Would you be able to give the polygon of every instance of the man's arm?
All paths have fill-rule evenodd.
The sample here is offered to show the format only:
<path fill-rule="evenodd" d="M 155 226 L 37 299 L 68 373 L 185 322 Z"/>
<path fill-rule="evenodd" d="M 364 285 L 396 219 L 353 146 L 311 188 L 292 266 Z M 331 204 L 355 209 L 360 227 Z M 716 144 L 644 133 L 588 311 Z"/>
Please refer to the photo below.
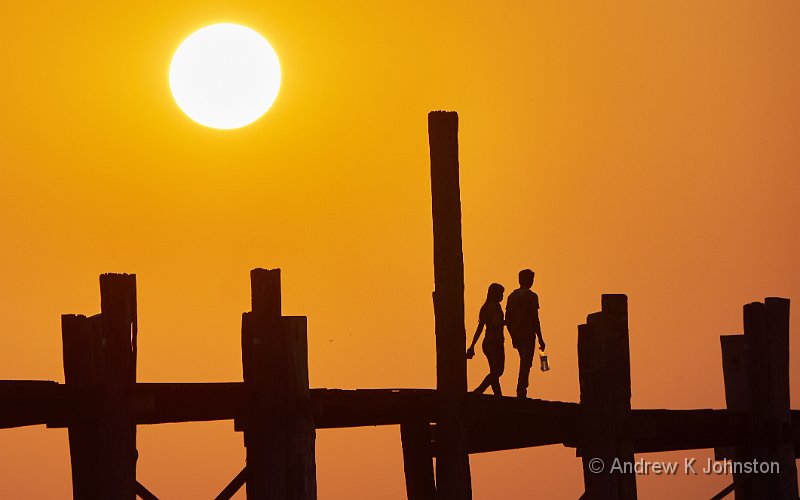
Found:
<path fill-rule="evenodd" d="M 545 343 L 542 336 L 541 327 L 539 316 L 539 311 L 540 307 L 538 295 L 534 291 L 533 296 L 533 306 L 534 328 L 534 332 L 539 341 L 540 350 L 545 351 Z"/>
<path fill-rule="evenodd" d="M 540 348 L 543 352 L 545 349 L 545 343 L 543 339 L 540 322 L 538 315 L 538 309 L 535 315 L 535 335 L 538 339 Z"/>

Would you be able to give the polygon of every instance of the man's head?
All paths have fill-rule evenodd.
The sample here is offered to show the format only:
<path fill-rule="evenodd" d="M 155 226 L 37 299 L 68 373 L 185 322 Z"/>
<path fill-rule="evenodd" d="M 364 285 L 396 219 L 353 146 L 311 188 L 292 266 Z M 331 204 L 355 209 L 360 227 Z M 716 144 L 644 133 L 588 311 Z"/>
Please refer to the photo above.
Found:
<path fill-rule="evenodd" d="M 530 269 L 525 269 L 519 272 L 519 281 L 520 287 L 526 289 L 530 289 L 534 281 L 534 277 L 535 273 Z"/>

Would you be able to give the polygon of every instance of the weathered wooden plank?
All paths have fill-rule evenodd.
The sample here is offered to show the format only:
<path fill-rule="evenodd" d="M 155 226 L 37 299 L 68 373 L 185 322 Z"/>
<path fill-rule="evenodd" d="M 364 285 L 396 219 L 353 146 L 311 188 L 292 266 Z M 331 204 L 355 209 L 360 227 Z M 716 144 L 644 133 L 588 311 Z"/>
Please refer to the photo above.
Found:
<path fill-rule="evenodd" d="M 433 294 L 437 359 L 437 388 L 440 400 L 439 416 L 437 423 L 440 440 L 436 470 L 437 498 L 451 500 L 471 499 L 471 481 L 464 426 L 460 418 L 462 402 L 467 391 L 466 362 L 465 354 L 466 334 L 464 320 L 464 273 L 462 248 L 458 148 L 458 115 L 454 112 L 435 111 L 428 114 L 428 127 L 430 148 L 435 290 Z"/>

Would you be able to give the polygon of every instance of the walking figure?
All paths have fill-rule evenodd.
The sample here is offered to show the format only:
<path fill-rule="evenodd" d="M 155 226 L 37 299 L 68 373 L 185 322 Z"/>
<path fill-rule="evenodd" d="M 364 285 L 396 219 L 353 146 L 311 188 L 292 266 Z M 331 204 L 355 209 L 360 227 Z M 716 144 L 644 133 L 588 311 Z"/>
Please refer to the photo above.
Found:
<path fill-rule="evenodd" d="M 483 351 L 487 358 L 490 372 L 473 392 L 481 394 L 490 386 L 495 395 L 502 396 L 502 392 L 499 380 L 504 371 L 505 358 L 504 349 L 504 317 L 501 304 L 504 296 L 504 286 L 493 282 L 488 289 L 486 301 L 480 309 L 478 325 L 471 344 L 467 351 L 467 358 L 472 359 L 475 353 L 474 348 L 485 326 L 486 331 L 482 345 Z"/>
<path fill-rule="evenodd" d="M 518 351 L 520 358 L 520 364 L 517 388 L 517 396 L 524 399 L 527 395 L 527 390 L 529 383 L 529 376 L 535 350 L 535 341 L 538 336 L 539 346 L 543 352 L 545 348 L 538 314 L 539 306 L 538 295 L 531 290 L 534 279 L 534 272 L 528 268 L 519 272 L 519 281 L 520 287 L 509 294 L 506 307 L 506 324 L 512 340 L 512 345 Z"/>

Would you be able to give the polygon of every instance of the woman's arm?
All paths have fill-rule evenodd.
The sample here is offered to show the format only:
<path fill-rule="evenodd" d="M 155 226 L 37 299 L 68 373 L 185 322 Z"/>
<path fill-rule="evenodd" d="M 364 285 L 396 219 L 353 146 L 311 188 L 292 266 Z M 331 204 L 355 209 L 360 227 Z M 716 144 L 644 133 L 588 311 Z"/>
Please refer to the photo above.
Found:
<path fill-rule="evenodd" d="M 474 356 L 474 348 L 484 328 L 485 324 L 483 320 L 484 319 L 480 319 L 478 325 L 474 334 L 472 342 L 470 346 L 467 351 L 467 358 L 470 359 Z"/>

